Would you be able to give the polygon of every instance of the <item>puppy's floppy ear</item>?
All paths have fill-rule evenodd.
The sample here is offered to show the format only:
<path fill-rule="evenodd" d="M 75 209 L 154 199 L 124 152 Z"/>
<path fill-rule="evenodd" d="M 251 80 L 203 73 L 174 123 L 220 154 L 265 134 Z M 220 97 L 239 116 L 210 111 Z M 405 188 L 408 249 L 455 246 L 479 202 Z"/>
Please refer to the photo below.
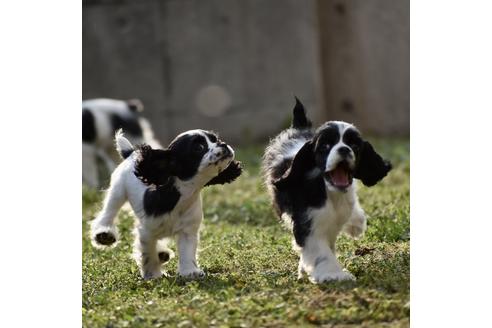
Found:
<path fill-rule="evenodd" d="M 358 158 L 357 165 L 354 175 L 354 177 L 361 180 L 363 184 L 370 187 L 374 185 L 384 178 L 387 174 L 392 168 L 392 166 L 390 162 L 382 158 L 374 149 L 372 145 L 368 142 L 364 141 L 359 154 Z"/>
<path fill-rule="evenodd" d="M 276 187 L 280 187 L 291 182 L 297 181 L 303 177 L 306 173 L 308 171 L 315 167 L 314 147 L 315 141 L 311 140 L 307 141 L 297 153 L 292 161 L 290 167 L 284 172 L 283 176 L 273 181 L 273 183 Z"/>
<path fill-rule="evenodd" d="M 232 161 L 226 168 L 215 177 L 210 180 L 205 186 L 230 183 L 237 179 L 241 174 L 242 173 L 242 169 L 241 162 L 237 161 Z"/>
<path fill-rule="evenodd" d="M 166 184 L 171 176 L 175 175 L 176 168 L 176 164 L 170 150 L 153 149 L 148 145 L 143 145 L 138 150 L 138 155 L 135 167 L 134 174 L 143 182 L 148 185 L 154 185 L 158 186 Z"/>

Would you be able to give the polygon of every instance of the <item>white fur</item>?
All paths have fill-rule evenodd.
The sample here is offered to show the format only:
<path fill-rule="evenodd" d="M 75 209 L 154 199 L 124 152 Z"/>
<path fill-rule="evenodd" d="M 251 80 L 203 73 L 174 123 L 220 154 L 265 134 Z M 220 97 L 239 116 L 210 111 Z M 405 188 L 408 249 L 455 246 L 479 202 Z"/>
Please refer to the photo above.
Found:
<path fill-rule="evenodd" d="M 132 145 L 124 136 L 122 129 L 119 129 L 116 134 L 115 137 L 116 150 L 120 153 L 124 152 L 125 151 L 133 150 L 134 149 Z"/>
<path fill-rule="evenodd" d="M 346 232 L 353 237 L 358 237 L 364 233 L 366 229 L 366 217 L 358 201 L 355 185 L 351 185 L 346 192 L 336 192 L 327 190 L 328 197 L 324 206 L 319 209 L 310 210 L 309 215 L 312 220 L 312 230 L 306 241 L 305 247 L 297 248 L 300 252 L 299 274 L 306 272 L 309 276 L 311 281 L 315 283 L 319 283 L 332 280 L 351 280 L 355 279 L 350 273 L 345 271 L 339 263 L 336 257 L 335 243 L 339 234 L 342 230 Z"/>
<path fill-rule="evenodd" d="M 217 161 L 216 157 L 218 148 L 216 143 L 211 143 L 202 131 L 191 131 L 186 134 L 200 133 L 205 136 L 209 145 L 209 151 L 202 159 L 198 172 L 191 180 L 183 181 L 176 178 L 176 186 L 181 196 L 173 210 L 163 215 L 149 217 L 145 212 L 143 202 L 143 196 L 148 186 L 135 176 L 134 171 L 137 154 L 133 153 L 116 168 L 111 177 L 111 183 L 105 198 L 103 208 L 91 225 L 91 233 L 92 241 L 95 246 L 100 247 L 95 240 L 96 234 L 100 232 L 111 232 L 116 236 L 115 220 L 118 212 L 124 202 L 128 200 L 137 218 L 135 229 L 134 256 L 143 278 L 148 279 L 157 278 L 165 274 L 161 269 L 161 263 L 158 257 L 158 252 L 167 248 L 167 242 L 169 238 L 176 237 L 179 255 L 178 272 L 181 276 L 194 278 L 204 276 L 203 272 L 199 267 L 197 261 L 198 232 L 203 218 L 201 194 L 201 188 L 229 164 L 232 158 L 219 162 L 217 166 L 209 164 Z M 131 147 L 130 142 L 120 133 L 116 136 L 118 147 Z"/>

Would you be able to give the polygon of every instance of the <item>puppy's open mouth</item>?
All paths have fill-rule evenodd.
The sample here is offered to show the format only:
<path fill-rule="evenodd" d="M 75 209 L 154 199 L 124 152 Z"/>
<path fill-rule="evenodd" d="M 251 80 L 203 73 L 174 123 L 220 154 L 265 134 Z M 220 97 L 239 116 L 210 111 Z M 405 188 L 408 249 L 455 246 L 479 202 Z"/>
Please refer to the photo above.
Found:
<path fill-rule="evenodd" d="M 340 162 L 335 169 L 331 170 L 332 171 L 325 172 L 325 178 L 330 184 L 339 189 L 344 190 L 352 184 L 353 180 L 353 176 L 352 171 L 349 166 L 347 162 Z"/>

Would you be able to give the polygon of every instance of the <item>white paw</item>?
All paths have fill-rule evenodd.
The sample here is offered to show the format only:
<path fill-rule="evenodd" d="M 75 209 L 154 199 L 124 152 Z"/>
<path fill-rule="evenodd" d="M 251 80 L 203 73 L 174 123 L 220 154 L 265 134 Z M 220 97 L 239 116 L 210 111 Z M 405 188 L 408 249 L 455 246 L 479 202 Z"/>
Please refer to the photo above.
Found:
<path fill-rule="evenodd" d="M 115 227 L 99 226 L 93 226 L 91 230 L 91 242 L 94 247 L 100 249 L 104 249 L 108 248 L 113 247 L 117 244 L 118 239 L 118 235 L 117 231 Z"/>
<path fill-rule="evenodd" d="M 358 238 L 362 236 L 366 230 L 367 228 L 367 221 L 364 215 L 355 219 L 350 220 L 344 228 L 344 231 L 349 235 L 354 238 Z"/>
<path fill-rule="evenodd" d="M 354 281 L 355 277 L 349 272 L 345 271 L 337 271 L 333 272 L 314 272 L 310 278 L 311 282 L 315 283 L 315 284 L 332 281 Z"/>
<path fill-rule="evenodd" d="M 362 236 L 366 229 L 364 227 L 353 225 L 347 225 L 345 228 L 345 232 L 350 236 L 354 238 L 358 238 Z"/>
<path fill-rule="evenodd" d="M 142 276 L 144 280 L 148 280 L 155 279 L 159 278 L 163 276 L 167 276 L 167 274 L 166 273 L 161 271 L 162 270 L 154 270 L 156 271 L 151 271 L 142 273 Z"/>
<path fill-rule="evenodd" d="M 179 276 L 186 279 L 199 279 L 205 277 L 205 272 L 202 270 L 198 268 L 193 268 L 195 269 L 185 270 L 180 270 L 179 272 Z"/>

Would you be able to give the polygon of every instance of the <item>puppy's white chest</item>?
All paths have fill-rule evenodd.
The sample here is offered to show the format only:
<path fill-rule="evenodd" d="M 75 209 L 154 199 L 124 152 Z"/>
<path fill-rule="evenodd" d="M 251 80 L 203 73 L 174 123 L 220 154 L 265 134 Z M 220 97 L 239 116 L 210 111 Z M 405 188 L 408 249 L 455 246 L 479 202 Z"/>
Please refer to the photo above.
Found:
<path fill-rule="evenodd" d="M 310 214 L 313 224 L 313 228 L 320 233 L 325 234 L 329 234 L 338 233 L 342 227 L 349 219 L 352 212 L 353 203 L 350 196 L 351 195 L 344 194 L 334 197 L 328 196 L 324 206 L 318 209 L 312 210 Z"/>

